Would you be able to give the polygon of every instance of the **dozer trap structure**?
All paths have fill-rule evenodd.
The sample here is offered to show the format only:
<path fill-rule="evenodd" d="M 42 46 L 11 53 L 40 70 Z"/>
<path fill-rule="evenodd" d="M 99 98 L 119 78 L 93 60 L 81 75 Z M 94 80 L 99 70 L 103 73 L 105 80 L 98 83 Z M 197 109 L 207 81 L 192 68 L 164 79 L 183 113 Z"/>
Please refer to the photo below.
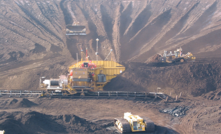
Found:
<path fill-rule="evenodd" d="M 122 118 L 115 118 L 114 121 L 114 125 L 118 130 L 121 133 L 138 132 L 143 132 L 141 131 L 150 132 L 154 132 L 155 130 L 155 126 L 154 122 L 150 120 L 150 119 L 146 117 L 147 118 L 141 118 L 141 117 L 137 115 L 133 115 L 129 112 L 125 112 L 127 113 L 124 113 L 124 117 Z"/>
<path fill-rule="evenodd" d="M 81 25 L 68 25 L 70 26 L 66 26 L 66 35 L 86 35 L 86 27 Z"/>
<path fill-rule="evenodd" d="M 158 62 L 167 63 L 183 62 L 190 61 L 195 61 L 196 57 L 195 58 L 191 52 L 189 52 L 186 54 L 182 54 L 182 48 L 178 48 L 180 49 L 177 49 L 173 54 L 171 50 L 169 54 L 165 50 L 163 56 L 159 55 L 158 56 Z"/>

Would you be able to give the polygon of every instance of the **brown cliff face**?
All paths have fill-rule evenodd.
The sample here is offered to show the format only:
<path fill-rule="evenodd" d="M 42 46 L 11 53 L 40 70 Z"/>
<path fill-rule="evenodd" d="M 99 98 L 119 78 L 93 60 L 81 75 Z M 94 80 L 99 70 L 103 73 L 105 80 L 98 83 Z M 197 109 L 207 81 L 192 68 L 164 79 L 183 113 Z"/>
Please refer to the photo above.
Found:
<path fill-rule="evenodd" d="M 189 51 L 193 53 L 197 58 L 220 57 L 219 50 L 221 42 L 219 38 L 221 25 L 220 17 L 221 13 L 220 2 L 215 0 L 203 0 L 199 1 L 185 0 L 175 0 L 171 1 L 161 0 L 104 0 L 57 0 L 45 1 L 37 0 L 33 1 L 29 0 L 3 0 L 0 4 L 0 68 L 0 87 L 10 89 L 36 89 L 38 85 L 38 80 L 40 76 L 57 77 L 66 71 L 68 66 L 76 61 L 76 53 L 80 53 L 80 48 L 88 48 L 88 52 L 91 59 L 95 59 L 96 38 L 100 38 L 99 45 L 99 58 L 103 60 L 112 48 L 114 53 L 109 57 L 119 62 L 124 61 L 147 62 L 152 56 L 165 50 L 174 50 L 178 47 L 182 47 L 185 53 Z M 77 21 L 80 22 L 80 25 L 85 25 L 87 29 L 87 36 L 65 36 L 65 27 L 72 24 Z"/>
<path fill-rule="evenodd" d="M 199 1 L 185 0 L 176 0 L 170 1 L 160 0 L 152 1 L 142 0 L 116 1 L 65 1 L 62 5 L 72 4 L 73 14 L 66 16 L 65 20 L 66 24 L 72 24 L 74 19 L 69 18 L 79 18 L 78 21 L 87 26 L 88 32 L 88 36 L 84 37 L 87 41 L 79 41 L 79 43 L 91 46 L 91 49 L 95 49 L 95 38 L 98 37 L 102 40 L 100 42 L 101 48 L 100 46 L 101 59 L 105 56 L 110 48 L 114 49 L 114 53 L 113 55 L 117 61 L 134 61 L 145 62 L 152 56 L 165 50 L 174 50 L 178 47 L 183 47 L 184 52 L 190 51 L 198 57 L 204 58 L 207 57 L 219 57 L 218 51 L 219 53 L 220 42 L 219 38 L 220 26 L 220 2 L 215 0 L 211 1 L 203 0 Z M 78 39 L 72 36 L 71 40 L 76 40 Z"/>
<path fill-rule="evenodd" d="M 115 50 L 112 57 L 119 61 L 137 61 L 144 62 L 153 55 L 164 50 L 173 50 L 182 45 L 184 51 L 190 51 L 199 57 L 219 57 L 218 53 L 220 46 L 219 34 L 220 30 L 220 2 L 215 0 L 203 0 L 199 1 L 185 0 L 175 0 L 171 1 L 161 0 L 152 1 L 146 0 L 135 0 L 122 1 L 114 0 L 110 1 L 104 0 L 88 0 L 39 1 L 18 1 L 9 0 L 0 2 L 1 10 L 0 12 L 1 16 L 0 27 L 1 43 L 0 47 L 1 55 L 1 63 L 17 60 L 29 60 L 42 58 L 46 55 L 53 53 L 61 53 L 68 49 L 74 59 L 79 45 L 90 47 L 90 54 L 93 58 L 96 43 L 95 39 L 98 37 L 100 39 L 99 44 L 100 57 L 104 58 L 111 48 Z M 75 21 L 79 22 L 87 27 L 87 36 L 75 37 L 76 36 L 65 37 L 65 26 L 73 23 Z M 63 53 L 69 56 L 69 53 Z"/>
<path fill-rule="evenodd" d="M 112 122 L 113 118 L 122 116 L 125 111 L 129 111 L 142 116 L 149 117 L 157 124 L 157 131 L 154 133 L 186 133 L 190 134 L 195 133 L 220 133 L 221 124 L 221 106 L 219 101 L 221 97 L 221 73 L 220 51 L 221 43 L 220 37 L 221 31 L 221 2 L 218 0 L 0 0 L 0 89 L 37 90 L 39 86 L 39 78 L 43 76 L 55 78 L 62 74 L 66 74 L 68 66 L 76 62 L 76 53 L 78 53 L 80 59 L 80 48 L 87 49 L 90 59 L 95 59 L 96 42 L 96 38 L 100 38 L 99 45 L 99 59 L 104 59 L 112 48 L 114 50 L 108 60 L 112 59 L 125 65 L 127 70 L 106 85 L 104 89 L 109 91 L 118 90 L 138 92 L 146 92 L 155 91 L 157 87 L 161 87 L 161 91 L 171 95 L 172 98 L 182 93 L 181 102 L 173 103 L 165 103 L 151 100 L 143 101 L 139 101 L 101 99 L 29 99 L 31 100 L 23 99 L 0 98 L 0 112 L 1 116 L 0 123 L 0 129 L 10 133 L 84 133 L 111 134 L 116 132 L 110 130 L 106 130 L 106 127 L 113 126 Z M 179 47 L 183 47 L 183 53 L 192 52 L 197 58 L 196 62 L 192 63 L 170 64 L 146 64 L 149 60 L 158 58 L 152 56 L 165 50 L 172 51 Z M 175 107 L 179 105 L 184 105 L 190 108 L 184 117 L 178 118 L 171 117 L 158 112 L 159 109 Z M 87 36 L 65 36 L 66 26 L 71 25 L 76 21 L 87 28 Z M 89 122 L 95 120 L 102 121 L 108 119 L 109 124 L 103 126 Z M 161 126 L 169 127 L 167 129 Z"/>

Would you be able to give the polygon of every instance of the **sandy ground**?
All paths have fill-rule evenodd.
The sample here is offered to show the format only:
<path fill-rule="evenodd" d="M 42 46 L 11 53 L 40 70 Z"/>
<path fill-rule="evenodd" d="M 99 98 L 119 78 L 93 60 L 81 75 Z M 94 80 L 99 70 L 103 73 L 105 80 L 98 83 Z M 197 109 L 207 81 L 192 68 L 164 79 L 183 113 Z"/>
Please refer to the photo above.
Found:
<path fill-rule="evenodd" d="M 20 113 L 23 115 L 21 120 L 25 120 L 24 118 L 29 118 L 24 115 L 35 112 L 43 116 L 44 114 L 49 115 L 54 117 L 63 116 L 78 116 L 81 120 L 86 119 L 85 124 L 92 122 L 99 126 L 105 123 L 110 124 L 101 128 L 103 129 L 109 127 L 113 127 L 112 123 L 114 118 L 122 117 L 124 112 L 131 112 L 134 114 L 138 114 L 141 116 L 146 116 L 151 118 L 158 126 L 155 133 L 177 133 L 171 129 L 173 128 L 166 128 L 162 126 L 168 126 L 168 119 L 164 118 L 165 115 L 161 114 L 156 114 L 156 112 L 159 113 L 157 109 L 154 108 L 156 104 L 149 104 L 152 100 L 142 101 L 133 100 L 111 99 L 49 99 L 45 98 L 37 99 L 29 99 L 29 101 L 25 99 L 19 98 L 17 99 L 1 99 L 1 109 L 1 113 L 7 112 L 7 114 L 11 115 L 15 120 L 19 121 L 24 125 L 25 130 L 29 131 L 26 125 L 31 123 L 26 119 L 26 121 L 21 121 L 20 120 L 15 113 Z M 77 130 L 71 131 L 67 128 L 75 128 L 69 124 L 60 123 L 60 125 L 67 129 L 60 133 L 77 133 Z M 2 125 L 0 127 L 2 129 L 6 129 L 6 132 L 11 133 L 11 129 L 7 130 L 4 125 Z M 46 129 L 39 127 L 45 131 L 52 132 L 53 130 L 49 130 L 49 128 Z M 3 124 L 8 120 L 4 118 L 0 121 Z M 116 130 L 111 130 L 106 133 L 115 133 Z M 80 134 L 88 131 L 85 130 L 81 130 Z M 36 121 L 36 125 L 42 123 Z M 35 129 L 35 134 L 39 131 Z M 95 134 L 99 131 L 94 131 Z"/>
<path fill-rule="evenodd" d="M 201 133 L 212 133 L 216 134 L 220 133 L 220 108 L 221 106 L 218 101 L 210 100 L 198 97 L 193 99 L 180 98 L 178 102 L 170 102 L 147 100 L 124 100 L 119 98 L 117 99 L 66 99 L 32 98 L 28 99 L 18 98 L 0 98 L 0 105 L 1 121 L 0 129 L 5 129 L 8 134 L 15 132 L 15 131 L 23 133 L 73 133 L 117 133 L 113 126 L 113 119 L 115 118 L 122 117 L 124 112 L 132 112 L 133 114 L 137 114 L 141 116 L 148 117 L 155 122 L 157 126 L 154 134 L 175 134 L 179 133 L 183 134 L 188 133 L 194 134 Z M 167 108 L 171 108 L 180 105 L 184 105 L 190 107 L 185 116 L 181 117 L 174 117 L 168 114 L 161 113 L 158 111 Z M 48 122 L 47 127 L 42 126 L 42 122 Z M 53 128 L 53 124 L 57 124 L 58 128 Z M 12 125 L 15 129 L 13 130 L 7 125 Z M 29 128 L 31 124 L 34 129 L 33 130 Z M 97 129 L 90 129 L 94 127 Z M 18 125 L 19 127 L 14 127 Z"/>

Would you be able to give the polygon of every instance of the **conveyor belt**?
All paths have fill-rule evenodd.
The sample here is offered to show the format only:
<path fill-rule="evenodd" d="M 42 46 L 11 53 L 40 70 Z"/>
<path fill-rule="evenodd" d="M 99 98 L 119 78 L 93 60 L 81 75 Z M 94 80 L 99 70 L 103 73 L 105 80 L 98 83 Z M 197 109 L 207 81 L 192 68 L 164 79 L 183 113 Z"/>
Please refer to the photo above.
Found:
<path fill-rule="evenodd" d="M 0 96 L 17 97 L 34 97 L 32 96 L 41 97 L 39 96 L 44 97 L 61 98 L 72 98 L 85 97 L 108 98 L 113 98 L 111 97 L 120 98 L 158 98 L 165 99 L 166 97 L 166 95 L 161 93 L 149 92 L 150 93 L 144 92 L 136 92 L 118 91 L 98 91 L 94 92 L 90 91 L 79 91 L 75 94 L 71 95 L 64 94 L 61 92 L 54 92 L 52 91 L 44 95 L 42 94 L 46 92 L 43 90 L 30 91 L 26 90 L 0 90 Z"/>

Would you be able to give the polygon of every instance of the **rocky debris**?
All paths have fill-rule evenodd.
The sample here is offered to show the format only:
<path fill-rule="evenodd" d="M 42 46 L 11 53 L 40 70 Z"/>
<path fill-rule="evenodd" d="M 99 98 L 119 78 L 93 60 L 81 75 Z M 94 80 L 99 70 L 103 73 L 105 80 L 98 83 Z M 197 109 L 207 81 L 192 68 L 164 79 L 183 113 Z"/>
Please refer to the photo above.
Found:
<path fill-rule="evenodd" d="M 164 93 L 169 95 L 171 91 L 173 98 L 180 95 L 181 91 L 183 95 L 200 96 L 209 92 L 217 90 L 221 88 L 221 83 L 219 82 L 221 77 L 221 61 L 216 59 L 208 59 L 210 60 L 205 59 L 205 61 L 198 60 L 198 61 L 192 63 L 158 64 L 149 64 L 133 62 L 127 62 L 123 64 L 126 68 L 126 69 L 122 74 L 111 80 L 104 88 L 104 90 L 113 91 L 117 90 L 120 91 L 126 91 L 149 92 L 156 92 L 157 87 L 161 87 L 160 92 L 164 92 Z M 217 97 L 220 96 L 218 92 Z"/>
<path fill-rule="evenodd" d="M 178 47 L 182 46 L 184 53 L 191 52 L 197 57 L 220 57 L 220 42 L 219 38 L 220 32 L 220 23 L 219 19 L 220 9 L 220 1 L 203 0 L 197 1 L 185 0 L 187 1 L 174 0 L 170 2 L 157 0 L 153 1 L 146 0 L 130 1 L 121 1 L 109 2 L 108 0 L 82 1 L 69 0 L 53 1 L 36 1 L 26 0 L 25 2 L 21 1 L 8 0 L 0 3 L 0 15 L 2 15 L 0 26 L 0 76 L 0 88 L 13 89 L 37 90 L 39 77 L 49 73 L 49 77 L 53 76 L 57 77 L 72 64 L 76 61 L 76 53 L 80 54 L 80 47 L 84 49 L 88 48 L 88 54 L 91 59 L 95 59 L 96 38 L 100 38 L 99 45 L 99 60 L 105 58 L 112 48 L 113 52 L 108 60 L 112 59 L 118 61 L 128 61 L 145 62 L 157 53 L 161 53 L 165 50 L 172 51 Z M 65 26 L 73 24 L 74 19 L 87 28 L 87 36 L 65 36 Z M 198 86 L 194 88 L 193 94 L 197 95 L 204 93 L 208 90 L 203 83 L 209 83 L 212 79 L 207 82 L 206 80 Z M 165 81 L 170 83 L 169 88 L 173 88 L 173 84 L 177 88 L 189 86 L 187 85 L 177 86 L 177 81 L 173 83 L 173 79 L 166 79 Z M 65 65 L 63 69 L 55 68 L 59 63 L 64 61 Z M 150 87 L 137 83 L 143 87 Z M 194 85 L 190 84 L 189 90 Z M 155 60 L 159 55 L 151 59 Z M 216 83 L 212 84 L 216 88 Z M 18 77 L 14 78 L 15 74 Z"/>
<path fill-rule="evenodd" d="M 177 106 L 174 108 L 166 108 L 162 110 L 158 110 L 162 113 L 167 113 L 173 116 L 177 117 L 184 116 L 185 115 L 187 110 L 189 110 L 189 107 L 185 106 Z"/>
<path fill-rule="evenodd" d="M 157 55 L 152 56 L 150 61 L 148 62 L 150 62 L 153 63 L 151 62 L 155 63 L 159 62 L 159 58 L 162 56 L 159 54 L 155 54 Z"/>
<path fill-rule="evenodd" d="M 56 116 L 48 115 L 41 113 L 33 111 L 31 112 L 26 113 L 18 112 L 11 112 L 13 113 L 1 112 L 0 115 L 1 115 L 0 122 L 0 130 L 5 130 L 7 134 L 31 134 L 29 133 L 35 134 L 39 133 L 50 134 L 68 134 L 66 133 L 75 134 L 93 134 L 91 133 L 100 134 L 112 134 L 115 132 L 111 130 L 107 130 L 106 128 L 87 121 L 86 120 L 74 115 L 60 115 Z"/>
<path fill-rule="evenodd" d="M 25 98 L 19 98 L 21 99 L 17 98 L 19 99 L 13 99 L 7 103 L 8 104 L 3 107 L 8 108 L 31 108 L 29 107 L 37 106 L 37 104 Z"/>
<path fill-rule="evenodd" d="M 220 100 L 221 98 L 221 89 L 217 89 L 216 91 L 212 91 L 208 93 L 203 95 L 203 97 L 209 100 Z"/>

